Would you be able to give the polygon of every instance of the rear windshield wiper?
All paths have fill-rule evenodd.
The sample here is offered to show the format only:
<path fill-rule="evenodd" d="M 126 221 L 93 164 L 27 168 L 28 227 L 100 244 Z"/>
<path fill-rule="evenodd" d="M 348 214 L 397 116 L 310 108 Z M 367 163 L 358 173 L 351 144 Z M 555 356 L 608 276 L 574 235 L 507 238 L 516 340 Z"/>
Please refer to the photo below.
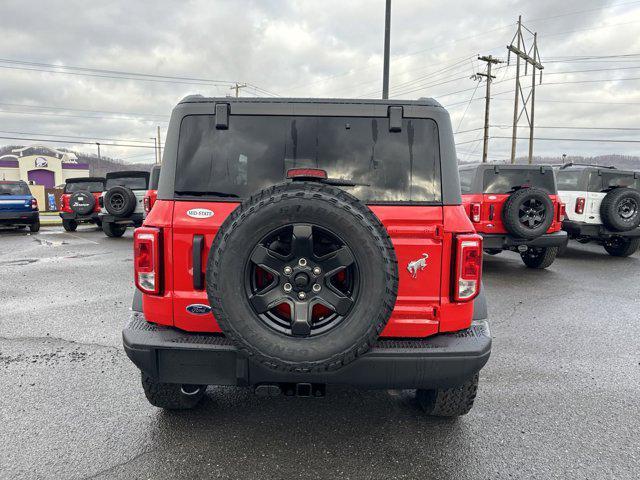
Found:
<path fill-rule="evenodd" d="M 176 193 L 180 195 L 201 196 L 207 196 L 225 198 L 240 198 L 237 194 L 230 193 L 217 191 L 176 191 Z"/>
<path fill-rule="evenodd" d="M 321 183 L 336 186 L 352 187 L 359 186 L 370 186 L 370 184 L 357 182 L 351 180 L 343 179 L 329 178 L 324 179 L 320 179 Z"/>

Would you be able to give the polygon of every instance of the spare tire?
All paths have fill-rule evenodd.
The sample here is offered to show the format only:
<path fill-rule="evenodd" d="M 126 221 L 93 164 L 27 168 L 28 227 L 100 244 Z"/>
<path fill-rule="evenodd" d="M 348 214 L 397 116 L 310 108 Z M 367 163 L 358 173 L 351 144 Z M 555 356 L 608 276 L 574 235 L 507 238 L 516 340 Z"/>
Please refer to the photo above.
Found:
<path fill-rule="evenodd" d="M 79 191 L 72 194 L 69 200 L 69 204 L 72 211 L 79 215 L 87 215 L 92 212 L 95 206 L 95 199 L 92 193 L 87 191 Z"/>
<path fill-rule="evenodd" d="M 127 187 L 121 186 L 112 186 L 104 195 L 104 206 L 108 212 L 115 216 L 122 217 L 127 217 L 135 210 L 137 201 L 136 197 L 132 190 Z"/>
<path fill-rule="evenodd" d="M 554 205 L 546 191 L 533 187 L 527 187 L 518 190 L 510 195 L 505 202 L 502 212 L 503 223 L 507 231 L 518 238 L 529 239 L 534 239 L 546 233 L 553 221 L 554 215 Z"/>
<path fill-rule="evenodd" d="M 344 366 L 369 349 L 384 328 L 394 307 L 398 288 L 398 271 L 396 255 L 385 228 L 369 208 L 347 192 L 325 184 L 297 181 L 264 189 L 238 206 L 222 224 L 211 247 L 206 271 L 208 299 L 220 328 L 247 356 L 272 369 L 303 372 L 333 370 Z"/>
<path fill-rule="evenodd" d="M 630 231 L 640 226 L 640 192 L 636 189 L 624 187 L 618 187 L 608 192 L 602 201 L 600 209 L 601 218 L 604 225 L 611 230 L 618 231 Z"/>

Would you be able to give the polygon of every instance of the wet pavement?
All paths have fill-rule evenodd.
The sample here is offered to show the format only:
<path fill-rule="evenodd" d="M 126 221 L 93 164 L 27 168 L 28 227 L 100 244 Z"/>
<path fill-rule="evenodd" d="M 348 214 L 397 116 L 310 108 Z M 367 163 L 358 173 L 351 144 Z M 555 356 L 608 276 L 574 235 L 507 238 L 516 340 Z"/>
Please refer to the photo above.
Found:
<path fill-rule="evenodd" d="M 333 387 L 324 399 L 258 398 L 246 389 L 210 387 L 200 409 L 170 414 L 150 406 L 143 395 L 137 370 L 128 360 L 121 347 L 120 330 L 128 315 L 133 290 L 131 229 L 122 239 L 110 239 L 93 227 L 81 227 L 71 235 L 56 227 L 44 227 L 39 234 L 0 230 L 0 478 L 431 478 L 450 479 L 529 478 L 639 478 L 640 466 L 640 255 L 625 259 L 610 258 L 599 246 L 572 244 L 566 255 L 545 271 L 527 270 L 515 254 L 505 253 L 485 260 L 485 281 L 494 345 L 491 359 L 482 373 L 479 395 L 472 413 L 456 421 L 425 419 L 409 391 L 365 391 Z"/>

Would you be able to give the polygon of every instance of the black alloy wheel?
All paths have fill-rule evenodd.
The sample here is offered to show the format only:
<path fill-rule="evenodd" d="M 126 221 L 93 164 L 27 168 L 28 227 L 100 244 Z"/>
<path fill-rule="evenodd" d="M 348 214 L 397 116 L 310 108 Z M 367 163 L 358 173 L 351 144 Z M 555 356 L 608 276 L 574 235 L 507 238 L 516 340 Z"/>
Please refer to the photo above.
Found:
<path fill-rule="evenodd" d="M 358 267 L 352 251 L 337 234 L 325 228 L 305 223 L 296 223 L 283 226 L 270 233 L 252 250 L 245 273 L 245 286 L 249 302 L 261 321 L 274 330 L 289 336 L 304 337 L 322 334 L 336 327 L 346 316 L 357 299 L 359 283 Z"/>
<path fill-rule="evenodd" d="M 125 202 L 124 198 L 121 194 L 117 193 L 115 193 L 110 197 L 109 202 L 110 205 L 114 210 L 119 211 L 123 209 Z"/>
<path fill-rule="evenodd" d="M 543 224 L 546 217 L 546 209 L 544 204 L 536 198 L 530 198 L 522 203 L 519 209 L 519 221 L 525 228 L 532 229 L 537 229 L 542 224 Z"/>

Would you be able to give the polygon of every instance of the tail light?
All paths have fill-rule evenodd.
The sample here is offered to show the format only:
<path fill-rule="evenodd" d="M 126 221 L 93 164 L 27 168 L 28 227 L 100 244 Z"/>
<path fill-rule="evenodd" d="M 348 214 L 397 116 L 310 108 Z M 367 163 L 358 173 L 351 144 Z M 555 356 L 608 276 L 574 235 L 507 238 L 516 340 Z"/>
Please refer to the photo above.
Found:
<path fill-rule="evenodd" d="M 31 206 L 32 210 L 38 210 L 38 203 L 36 198 L 32 198 L 31 202 Z"/>
<path fill-rule="evenodd" d="M 134 235 L 134 271 L 136 287 L 143 293 L 155 295 L 160 293 L 161 272 L 160 249 L 160 230 L 156 228 L 146 227 L 142 227 L 135 230 Z"/>
<path fill-rule="evenodd" d="M 143 200 L 144 211 L 148 214 L 151 210 L 151 204 L 150 197 L 147 195 L 146 195 Z"/>
<path fill-rule="evenodd" d="M 481 205 L 478 203 L 474 203 L 472 204 L 471 205 L 470 212 L 471 220 L 476 223 L 480 222 L 481 218 Z"/>
<path fill-rule="evenodd" d="M 583 214 L 584 213 L 585 205 L 586 201 L 584 197 L 578 197 L 576 200 L 575 209 L 575 213 L 579 214 Z"/>
<path fill-rule="evenodd" d="M 566 205 L 563 203 L 559 203 L 558 214 L 558 221 L 563 222 L 566 216 Z"/>
<path fill-rule="evenodd" d="M 287 172 L 287 179 L 297 179 L 314 178 L 327 179 L 327 173 L 324 169 L 303 168 L 301 169 L 289 169 Z"/>
<path fill-rule="evenodd" d="M 455 270 L 453 292 L 453 297 L 454 301 L 465 302 L 472 300 L 479 294 L 482 270 L 482 236 L 475 234 L 456 235 L 456 247 Z"/>

